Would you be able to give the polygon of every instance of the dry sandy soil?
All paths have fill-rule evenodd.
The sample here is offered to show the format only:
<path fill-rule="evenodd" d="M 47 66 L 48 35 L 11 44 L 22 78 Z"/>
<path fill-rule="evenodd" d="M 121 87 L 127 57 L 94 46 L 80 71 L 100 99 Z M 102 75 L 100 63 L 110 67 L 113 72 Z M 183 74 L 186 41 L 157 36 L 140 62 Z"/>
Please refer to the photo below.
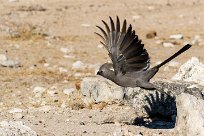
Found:
<path fill-rule="evenodd" d="M 132 116 L 137 116 L 136 111 L 130 107 L 121 106 L 116 104 L 106 106 L 104 105 L 84 106 L 79 96 L 73 98 L 62 92 L 67 88 L 75 88 L 75 94 L 79 94 L 80 89 L 79 87 L 80 81 L 83 77 L 95 75 L 95 70 L 103 63 L 109 60 L 107 53 L 99 44 L 99 39 L 94 33 L 97 29 L 94 25 L 102 25 L 101 19 L 107 21 L 109 16 L 115 18 L 117 14 L 122 21 L 125 17 L 128 22 L 132 24 L 137 33 L 142 40 L 151 57 L 151 65 L 154 66 L 158 61 L 162 61 L 180 48 L 186 43 L 192 41 L 197 34 L 201 39 L 204 38 L 204 12 L 202 12 L 204 5 L 204 1 L 200 0 L 159 0 L 155 1 L 147 0 L 119 0 L 115 1 L 103 0 L 98 1 L 92 0 L 12 0 L 0 0 L 0 54 L 5 54 L 6 49 L 8 51 L 7 55 L 11 59 L 19 60 L 23 66 L 18 68 L 0 67 L 0 109 L 1 115 L 0 120 L 21 120 L 40 135 L 57 135 L 120 135 L 119 132 L 124 130 L 126 135 L 137 134 L 141 133 L 144 135 L 172 135 L 172 130 L 154 130 L 123 123 L 99 123 L 104 120 L 100 117 L 106 116 L 110 117 L 127 112 Z M 155 76 L 153 80 L 165 79 L 170 80 L 173 75 L 177 72 L 179 66 L 194 56 L 204 62 L 204 46 L 200 45 L 194 45 L 189 51 L 174 60 L 180 63 L 178 67 L 161 68 L 160 72 Z M 24 109 L 23 113 L 23 118 L 15 118 L 6 111 L 14 108 L 19 108 Z M 44 87 L 46 90 L 41 94 L 40 99 L 33 91 L 36 86 Z M 77 61 L 83 62 L 86 68 L 80 69 L 76 69 L 72 68 L 72 64 Z M 175 46 L 167 48 L 158 43 L 161 41 L 168 41 L 173 42 Z M 147 39 L 145 35 L 151 31 L 156 31 L 158 37 L 151 39 Z M 169 36 L 173 34 L 182 34 L 184 39 L 176 40 L 170 40 Z M 45 105 L 52 107 L 48 112 L 43 112 L 40 108 Z M 62 52 L 64 48 L 69 50 L 66 53 Z M 109 109 L 115 109 L 114 112 Z M 84 121 L 84 124 L 79 122 Z"/>

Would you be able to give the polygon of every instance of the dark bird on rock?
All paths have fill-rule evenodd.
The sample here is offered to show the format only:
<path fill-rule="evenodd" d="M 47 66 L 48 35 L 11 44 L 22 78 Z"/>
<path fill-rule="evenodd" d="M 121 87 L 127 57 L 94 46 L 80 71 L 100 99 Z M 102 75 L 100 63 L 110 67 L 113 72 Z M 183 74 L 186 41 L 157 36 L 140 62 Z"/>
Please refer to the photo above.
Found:
<path fill-rule="evenodd" d="M 102 76 L 110 80 L 123 87 L 139 87 L 147 89 L 155 89 L 155 86 L 151 83 L 149 82 L 152 77 L 158 72 L 159 68 L 167 63 L 179 55 L 187 50 L 192 46 L 189 44 L 186 45 L 177 52 L 167 59 L 160 64 L 152 68 L 148 68 L 150 67 L 150 58 L 148 53 L 138 36 L 132 28 L 131 23 L 127 29 L 127 23 L 125 19 L 123 22 L 122 28 L 120 28 L 120 21 L 118 17 L 117 16 L 116 25 L 114 23 L 111 17 L 110 18 L 110 27 L 108 26 L 106 22 L 102 20 L 103 24 L 105 25 L 106 31 L 99 26 L 96 26 L 101 30 L 102 34 L 96 33 L 97 35 L 101 37 L 102 41 L 101 42 L 107 50 L 110 58 L 111 58 L 112 62 L 113 63 L 106 63 L 102 65 L 97 73 L 97 74 Z"/>

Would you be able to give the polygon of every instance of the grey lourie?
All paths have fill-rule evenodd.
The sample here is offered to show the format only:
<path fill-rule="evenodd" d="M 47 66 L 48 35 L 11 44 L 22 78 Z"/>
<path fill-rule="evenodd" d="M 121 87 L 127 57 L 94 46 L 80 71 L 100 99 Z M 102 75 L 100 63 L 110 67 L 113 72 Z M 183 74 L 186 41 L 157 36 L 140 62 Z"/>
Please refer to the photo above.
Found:
<path fill-rule="evenodd" d="M 177 52 L 167 59 L 160 64 L 154 67 L 149 69 L 150 65 L 150 58 L 148 53 L 141 41 L 138 37 L 130 24 L 128 28 L 127 27 L 127 23 L 125 19 L 123 22 L 122 28 L 120 28 L 120 21 L 118 17 L 117 16 L 116 24 L 115 26 L 114 22 L 110 16 L 110 25 L 111 27 L 108 26 L 106 22 L 102 20 L 103 24 L 105 25 L 106 31 L 100 27 L 96 26 L 101 30 L 102 34 L 96 33 L 97 35 L 101 37 L 102 41 L 101 42 L 107 50 L 110 58 L 111 58 L 112 62 L 113 63 L 106 63 L 102 65 L 97 73 L 97 74 L 102 76 L 110 80 L 123 87 L 141 87 L 147 89 L 155 89 L 155 86 L 151 83 L 149 82 L 152 77 L 158 72 L 159 68 L 167 63 L 179 55 L 187 50 L 192 46 L 189 44 L 186 45 Z"/>

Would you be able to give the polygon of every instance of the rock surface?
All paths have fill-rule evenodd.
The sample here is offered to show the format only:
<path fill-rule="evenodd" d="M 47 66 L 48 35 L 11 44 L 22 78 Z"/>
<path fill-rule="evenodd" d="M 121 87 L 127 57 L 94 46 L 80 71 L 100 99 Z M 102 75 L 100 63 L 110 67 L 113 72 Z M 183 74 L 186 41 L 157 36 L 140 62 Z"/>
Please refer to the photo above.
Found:
<path fill-rule="evenodd" d="M 192 57 L 192 58 L 180 67 L 177 74 L 171 79 L 174 80 L 180 80 L 184 81 L 195 82 L 201 85 L 204 85 L 204 64 L 201 63 L 198 58 L 194 57 Z"/>
<path fill-rule="evenodd" d="M 0 135 L 3 136 L 21 136 L 19 135 L 24 136 L 37 136 L 36 132 L 34 131 L 29 127 L 25 125 L 24 124 L 23 122 L 19 121 L 1 121 L 0 124 Z"/>
<path fill-rule="evenodd" d="M 175 97 L 182 93 L 183 92 L 191 94 L 198 98 L 203 98 L 202 92 L 201 94 L 202 89 L 194 87 L 192 88 L 187 88 L 192 85 L 190 84 L 184 84 L 164 82 L 157 82 L 153 83 L 157 86 L 157 90 L 148 90 L 137 87 L 135 88 L 126 87 L 128 88 L 122 87 L 121 87 L 117 85 L 111 81 L 99 76 L 95 76 L 97 77 L 87 77 L 82 80 L 81 85 L 81 92 L 85 103 L 96 102 L 96 103 L 101 102 L 107 102 L 116 100 L 128 102 L 130 105 L 136 108 L 140 108 L 149 103 L 145 100 L 145 96 L 150 97 L 151 95 L 156 93 L 157 91 L 171 96 Z"/>
<path fill-rule="evenodd" d="M 179 136 L 204 136 L 204 100 L 198 99 L 195 97 L 189 94 L 182 93 L 181 95 L 177 97 L 176 103 L 177 107 L 177 114 L 176 129 Z"/>
<path fill-rule="evenodd" d="M 117 100 L 123 100 L 124 95 L 124 91 L 123 88 L 117 85 L 109 80 L 107 80 L 101 77 L 87 77 L 86 79 L 85 77 L 81 83 L 81 92 L 84 97 L 86 100 L 87 102 L 87 98 L 91 100 L 88 101 L 95 102 L 100 102 L 105 101 L 105 102 Z"/>

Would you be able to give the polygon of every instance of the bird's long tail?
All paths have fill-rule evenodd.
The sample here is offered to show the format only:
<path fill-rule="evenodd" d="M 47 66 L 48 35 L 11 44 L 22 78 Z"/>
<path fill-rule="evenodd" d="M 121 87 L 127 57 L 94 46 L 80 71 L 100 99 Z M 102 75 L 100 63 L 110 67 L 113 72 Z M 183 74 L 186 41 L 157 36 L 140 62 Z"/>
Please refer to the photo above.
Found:
<path fill-rule="evenodd" d="M 160 64 L 159 63 L 156 67 L 155 65 L 155 68 L 159 68 L 167 63 L 181 54 L 189 49 L 192 45 L 188 44 L 183 47 L 178 51 L 170 57 L 164 61 Z"/>

